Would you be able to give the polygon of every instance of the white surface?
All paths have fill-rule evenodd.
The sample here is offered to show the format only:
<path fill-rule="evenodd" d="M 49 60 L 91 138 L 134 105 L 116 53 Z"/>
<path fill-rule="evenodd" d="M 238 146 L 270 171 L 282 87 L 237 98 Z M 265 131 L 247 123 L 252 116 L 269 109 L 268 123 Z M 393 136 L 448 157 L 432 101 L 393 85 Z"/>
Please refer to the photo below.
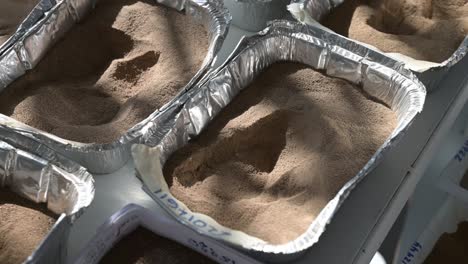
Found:
<path fill-rule="evenodd" d="M 441 87 L 428 95 L 423 113 L 417 118 L 412 127 L 402 139 L 398 147 L 390 151 L 379 166 L 366 177 L 356 188 L 347 199 L 322 236 L 318 244 L 307 250 L 301 258 L 292 263 L 325 263 L 329 264 L 362 263 L 368 264 L 371 260 L 420 180 L 433 159 L 444 139 L 454 122 L 468 96 L 468 88 L 461 93 L 460 83 L 465 83 L 463 68 L 455 69 L 452 77 L 441 82 Z M 70 236 L 69 251 L 69 263 L 76 259 L 99 228 L 109 217 L 129 203 L 137 204 L 164 218 L 168 218 L 167 214 L 141 189 L 141 183 L 135 176 L 133 164 L 129 164 L 114 174 L 95 176 L 96 182 L 96 199 L 86 212 L 75 224 Z M 236 28 L 231 28 L 227 41 L 217 60 L 217 66 L 226 58 L 237 44 L 238 39 L 245 34 L 251 34 Z M 210 243 L 220 244 L 211 239 Z"/>
<path fill-rule="evenodd" d="M 387 263 L 382 255 L 378 252 L 376 252 L 376 253 L 372 259 L 370 263 L 371 264 L 387 264 Z"/>
<path fill-rule="evenodd" d="M 468 168 L 468 155 L 464 157 L 460 152 L 466 150 L 466 146 L 468 137 L 464 136 L 464 131 L 468 117 L 468 108 L 466 104 L 463 110 L 446 136 L 443 145 L 438 149 L 436 157 L 426 172 L 423 179 L 418 185 L 409 207 L 408 214 L 401 243 L 401 251 L 398 258 L 403 264 L 412 263 L 422 263 L 431 251 L 440 236 L 446 232 L 456 232 L 457 224 L 462 221 L 468 219 L 467 201 L 468 192 L 459 186 L 460 181 Z M 415 242 L 421 246 L 416 251 L 412 249 Z"/>

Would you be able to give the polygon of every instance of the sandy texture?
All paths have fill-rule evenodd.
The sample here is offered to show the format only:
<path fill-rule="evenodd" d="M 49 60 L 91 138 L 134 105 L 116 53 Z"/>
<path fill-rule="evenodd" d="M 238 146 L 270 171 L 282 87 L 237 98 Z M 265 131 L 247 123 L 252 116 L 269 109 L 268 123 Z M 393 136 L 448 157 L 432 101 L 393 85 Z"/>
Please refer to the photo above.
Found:
<path fill-rule="evenodd" d="M 142 1 L 128 0 L 101 0 L 90 16 L 81 24 L 76 26 L 54 47 L 34 70 L 8 87 L 0 97 L 0 112 L 32 126 L 70 140 L 88 143 L 92 142 L 107 143 L 116 140 L 130 128 L 166 103 L 184 87 L 201 66 L 208 48 L 208 38 L 204 27 L 196 22 L 193 18 L 163 6 L 157 5 L 151 0 Z"/>
<path fill-rule="evenodd" d="M 174 154 L 165 165 L 164 174 L 173 194 L 195 211 L 210 215 L 222 224 L 274 243 L 284 243 L 296 238 L 305 231 L 324 206 L 350 178 L 356 175 L 396 126 L 396 115 L 386 107 L 366 98 L 359 89 L 342 80 L 331 78 L 298 64 L 276 64 L 264 73 L 248 88 L 241 93 L 209 126 L 200 137 Z"/>
<path fill-rule="evenodd" d="M 458 225 L 458 229 L 455 233 L 442 235 L 438 241 L 430 254 L 426 259 L 424 263 L 427 264 L 463 263 L 468 263 L 468 222 L 463 222 Z"/>
<path fill-rule="evenodd" d="M 45 205 L 32 202 L 21 197 L 5 189 L 0 189 L 0 263 L 5 264 L 22 263 L 36 248 L 49 232 L 55 222 L 55 216 L 48 211 Z"/>
<path fill-rule="evenodd" d="M 33 8 L 40 0 L 1 0 L 0 5 L 0 46 L 13 34 L 21 23 L 27 16 Z"/>
<path fill-rule="evenodd" d="M 397 52 L 418 59 L 436 62 L 441 62 L 449 58 L 459 45 L 468 32 L 468 5 L 466 0 L 357 0 L 348 0 L 323 20 L 323 24 L 339 33 L 349 37 L 375 46 L 385 52 Z"/>
<path fill-rule="evenodd" d="M 148 264 L 159 263 L 182 264 L 190 263 L 199 264 L 211 264 L 215 262 L 202 255 L 190 249 L 171 240 L 158 236 L 143 228 L 139 228 L 124 238 L 106 254 L 100 262 L 102 264 Z"/>

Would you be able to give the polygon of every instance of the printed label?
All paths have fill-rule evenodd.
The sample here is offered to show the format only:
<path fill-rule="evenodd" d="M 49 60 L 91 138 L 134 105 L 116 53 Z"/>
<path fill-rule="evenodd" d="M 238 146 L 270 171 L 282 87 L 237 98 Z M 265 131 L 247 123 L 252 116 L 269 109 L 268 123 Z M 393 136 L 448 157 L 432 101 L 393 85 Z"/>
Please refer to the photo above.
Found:
<path fill-rule="evenodd" d="M 454 159 L 460 162 L 464 160 L 468 153 L 468 140 L 466 140 L 455 156 Z"/>
<path fill-rule="evenodd" d="M 210 257 L 215 260 L 219 263 L 233 264 L 240 263 L 235 261 L 234 256 L 228 252 L 220 248 L 216 249 L 218 247 L 211 246 L 205 242 L 191 238 L 189 238 L 188 241 L 189 245 L 194 249 L 209 257 Z"/>
<path fill-rule="evenodd" d="M 410 248 L 408 252 L 401 262 L 401 264 L 407 264 L 412 263 L 412 262 L 415 258 L 421 251 L 422 249 L 422 245 L 418 242 L 416 240 Z"/>
<path fill-rule="evenodd" d="M 159 189 L 154 192 L 153 193 L 155 197 L 165 205 L 169 209 L 179 218 L 190 224 L 197 229 L 201 230 L 206 233 L 219 237 L 226 236 L 231 236 L 231 233 L 223 230 L 219 230 L 219 229 L 211 225 L 204 220 L 198 217 L 194 214 L 186 209 L 168 193 L 160 189 Z"/>

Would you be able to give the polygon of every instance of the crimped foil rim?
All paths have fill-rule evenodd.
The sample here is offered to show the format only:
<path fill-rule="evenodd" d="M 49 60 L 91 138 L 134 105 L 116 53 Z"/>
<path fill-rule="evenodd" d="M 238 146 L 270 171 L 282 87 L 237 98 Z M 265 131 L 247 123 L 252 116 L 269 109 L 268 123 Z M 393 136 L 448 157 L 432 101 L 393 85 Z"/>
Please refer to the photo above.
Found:
<path fill-rule="evenodd" d="M 288 9 L 295 19 L 300 22 L 306 24 L 311 24 L 318 23 L 335 8 L 342 4 L 346 0 L 291 0 L 291 3 L 288 7 Z M 451 56 L 441 63 L 436 63 L 428 61 L 418 60 L 412 59 L 416 61 L 424 62 L 428 65 L 421 68 L 413 66 L 411 61 L 408 61 L 403 58 L 401 60 L 405 61 L 408 67 L 413 68 L 415 72 L 431 72 L 437 70 L 443 70 L 451 67 L 459 62 L 468 52 L 468 37 L 467 35 Z M 378 49 L 372 45 L 371 48 Z M 392 56 L 389 53 L 388 56 Z M 410 56 L 404 56 L 410 58 Z M 334 32 L 329 30 L 335 34 Z"/>
<path fill-rule="evenodd" d="M 374 169 L 388 150 L 394 146 L 405 133 L 415 118 L 422 111 L 426 94 L 426 89 L 412 72 L 404 68 L 402 63 L 350 40 L 317 27 L 286 21 L 274 21 L 263 31 L 250 37 L 243 38 L 228 60 L 219 68 L 208 76 L 194 89 L 188 92 L 175 108 L 182 108 L 167 127 L 166 136 L 153 148 L 142 145 L 134 145 L 133 154 L 137 168 L 145 183 L 148 191 L 153 191 L 158 182 L 152 180 L 157 172 L 150 173 L 141 169 L 140 164 L 152 164 L 160 162 L 161 168 L 170 155 L 200 133 L 205 126 L 233 99 L 238 91 L 232 90 L 247 87 L 253 77 L 240 76 L 241 72 L 258 75 L 258 68 L 264 67 L 272 61 L 265 62 L 262 58 L 248 58 L 250 65 L 240 63 L 243 54 L 253 55 L 257 44 L 268 41 L 268 48 L 274 49 L 274 41 L 287 39 L 292 40 L 282 42 L 283 54 L 273 62 L 285 60 L 300 62 L 304 63 L 300 57 L 294 57 L 297 50 L 294 41 L 301 41 L 311 46 L 320 46 L 321 48 L 317 69 L 326 69 L 328 74 L 354 81 L 358 84 L 364 84 L 363 88 L 372 95 L 372 87 L 362 77 L 354 80 L 355 76 L 347 76 L 345 71 L 339 72 L 340 68 L 330 70 L 331 53 L 343 56 L 343 60 L 349 59 L 353 63 L 357 61 L 359 67 L 358 71 L 365 71 L 374 69 L 391 74 L 388 81 L 391 87 L 386 87 L 390 92 L 397 89 L 404 94 L 397 94 L 387 98 L 391 109 L 397 112 L 399 123 L 397 127 L 385 142 L 376 152 L 358 174 L 348 181 L 311 224 L 306 232 L 292 241 L 281 245 L 274 245 L 236 230 L 224 229 L 236 232 L 242 239 L 236 240 L 222 239 L 200 229 L 172 212 L 170 206 L 160 201 L 154 193 L 149 194 L 180 222 L 205 235 L 219 239 L 234 246 L 259 253 L 290 254 L 296 254 L 312 246 L 317 242 L 336 212 L 343 203 L 351 191 L 370 171 Z M 229 83 L 221 83 L 222 77 L 217 82 L 216 77 L 222 75 L 227 76 Z M 261 56 L 269 50 L 258 48 Z M 167 189 L 165 181 L 158 188 Z M 245 82 L 240 84 L 241 88 L 231 88 L 238 83 Z M 171 199 L 183 204 L 172 195 Z M 238 72 L 231 70 L 239 65 Z M 195 217 L 202 214 L 192 213 Z M 215 89 L 218 94 L 214 97 Z M 401 100 L 406 100 L 404 105 Z M 328 57 L 323 61 L 319 60 Z M 248 79 L 247 81 L 238 78 Z"/>
<path fill-rule="evenodd" d="M 77 196 L 67 196 L 70 207 L 55 207 L 49 203 L 54 202 L 49 199 L 51 185 L 54 181 L 47 181 L 46 185 L 40 184 L 39 189 L 37 192 L 36 199 L 29 199 L 36 203 L 47 202 L 49 210 L 57 214 L 66 214 L 74 219 L 80 215 L 83 209 L 89 206 L 94 198 L 95 189 L 93 178 L 86 169 L 67 159 L 39 142 L 31 141 L 24 145 L 18 145 L 12 140 L 0 139 L 0 151 L 4 151 L 8 153 L 6 160 L 1 160 L 0 167 L 5 174 L 0 182 L 0 187 L 5 186 L 13 187 L 16 176 L 16 171 L 22 169 L 17 161 L 20 152 L 24 154 L 41 169 L 41 179 L 38 179 L 38 183 L 42 182 L 43 175 L 53 171 L 57 177 L 65 179 L 68 185 L 72 185 Z M 26 197 L 24 194 L 17 192 L 16 187 L 14 192 Z M 25 147 L 32 150 L 24 151 Z M 0 130 L 5 129 L 1 125 Z M 27 140 L 22 141 L 27 143 Z"/>
<path fill-rule="evenodd" d="M 55 0 L 40 0 L 26 17 L 20 24 L 14 33 L 5 42 L 0 45 L 0 56 L 19 39 L 26 33 L 27 29 L 36 23 L 42 17 L 44 12 L 48 11 L 55 4 Z"/>
<path fill-rule="evenodd" d="M 107 166 L 103 160 L 94 162 L 96 164 L 85 164 L 93 162 L 93 158 L 80 162 L 92 171 L 98 173 L 106 173 L 114 171 L 124 165 L 130 155 L 128 149 L 130 144 L 138 142 L 143 135 L 149 136 L 149 130 L 153 131 L 160 113 L 182 94 L 188 90 L 205 74 L 210 70 L 227 34 L 230 17 L 229 13 L 223 6 L 221 0 L 189 0 L 173 1 L 157 0 L 162 4 L 178 8 L 182 7 L 186 9 L 186 14 L 192 16 L 210 21 L 209 26 L 212 30 L 207 30 L 211 36 L 207 54 L 203 63 L 199 70 L 189 82 L 185 85 L 174 99 L 155 111 L 145 119 L 135 125 L 117 140 L 110 143 L 82 143 L 64 139 L 36 129 L 24 124 L 4 115 L 0 114 L 0 123 L 4 124 L 11 129 L 30 137 L 32 137 L 45 143 L 60 151 L 66 152 L 66 156 L 94 154 L 97 159 L 102 153 L 103 159 L 106 159 L 105 155 L 116 158 L 107 161 Z M 12 45 L 3 52 L 0 56 L 0 68 L 2 67 L 1 63 L 1 59 L 13 52 L 21 55 L 20 51 L 26 38 L 33 36 L 62 5 L 74 5 L 69 3 L 79 0 L 62 0 L 53 7 L 46 11 L 43 16 L 32 26 Z M 31 63 L 20 60 L 23 65 L 23 70 L 29 69 Z M 93 5 L 94 0 L 82 0 L 89 5 Z M 120 163 L 115 165 L 110 164 L 112 161 Z M 78 21 L 80 16 L 74 20 Z M 0 77 L 0 85 L 2 84 Z"/>
<path fill-rule="evenodd" d="M 5 140 L 0 139 L 0 192 L 3 187 L 8 187 L 15 193 L 37 203 L 47 203 L 48 210 L 59 216 L 48 233 L 27 259 L 24 263 L 36 263 L 51 260 L 47 255 L 52 249 L 55 253 L 54 259 L 58 263 L 66 252 L 64 242 L 68 237 L 69 226 L 84 212 L 94 199 L 95 190 L 93 177 L 82 167 L 72 161 L 67 159 L 41 143 L 28 139 L 19 139 L 22 135 L 17 134 L 14 138 L 9 138 Z M 0 125 L 0 131 L 6 128 Z M 22 142 L 18 146 L 16 142 Z M 34 183 L 32 189 L 30 183 Z"/>

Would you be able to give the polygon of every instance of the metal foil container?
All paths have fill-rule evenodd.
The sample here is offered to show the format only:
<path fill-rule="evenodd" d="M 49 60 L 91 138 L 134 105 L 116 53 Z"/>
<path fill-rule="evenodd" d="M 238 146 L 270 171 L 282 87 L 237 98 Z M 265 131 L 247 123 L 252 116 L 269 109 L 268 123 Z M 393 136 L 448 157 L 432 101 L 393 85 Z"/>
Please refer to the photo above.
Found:
<path fill-rule="evenodd" d="M 422 73 L 424 82 L 426 83 L 425 79 L 428 79 L 425 75 L 431 75 L 429 79 L 433 79 L 429 84 L 432 84 L 440 80 L 441 76 L 448 72 L 448 68 L 449 68 L 458 62 L 467 54 L 468 46 L 468 37 L 465 37 L 464 41 L 460 44 L 458 48 L 448 59 L 441 63 L 437 63 L 426 61 L 417 60 L 405 55 L 392 53 L 387 55 L 404 62 L 407 67 L 417 73 Z M 342 4 L 345 0 L 292 0 L 288 8 L 291 14 L 300 22 L 305 24 L 314 25 L 318 24 L 324 17 L 333 11 L 337 7 Z M 371 48 L 376 49 L 374 46 L 368 45 Z"/>
<path fill-rule="evenodd" d="M 70 29 L 72 25 L 79 21 L 88 13 L 94 2 L 93 0 L 41 0 L 33 9 L 26 19 L 22 23 L 14 34 L 0 48 L 0 91 L 16 79 L 23 75 L 28 70 L 34 68 L 50 47 L 57 41 Z"/>
<path fill-rule="evenodd" d="M 303 22 L 307 19 L 313 19 L 316 21 L 320 21 L 327 15 L 335 8 L 344 2 L 346 0 L 292 0 L 291 5 L 287 8 L 297 20 Z M 295 7 L 293 6 L 297 6 L 297 10 Z"/>
<path fill-rule="evenodd" d="M 27 30 L 29 28 L 41 18 L 44 12 L 50 9 L 54 5 L 49 1 L 39 1 L 36 5 L 18 27 L 13 35 L 8 38 L 5 42 L 0 45 L 0 54 L 2 54 L 22 36 Z"/>
<path fill-rule="evenodd" d="M 16 133 L 12 138 L 11 142 L 18 140 L 21 144 L 10 143 L 0 140 L 0 188 L 8 188 L 19 195 L 38 203 L 46 203 L 49 210 L 60 216 L 47 236 L 26 261 L 28 263 L 62 263 L 66 255 L 66 243 L 68 239 L 68 233 L 72 224 L 90 204 L 94 197 L 94 181 L 92 177 L 84 168 L 62 156 L 46 146 Z M 0 126 L 0 131 L 6 130 L 4 126 Z M 49 252 L 54 252 L 54 256 L 50 256 Z"/>
<path fill-rule="evenodd" d="M 246 251 L 264 260 L 276 260 L 279 254 L 283 254 L 284 260 L 297 257 L 301 252 L 318 242 L 327 225 L 355 186 L 371 171 L 377 166 L 387 151 L 395 146 L 410 126 L 417 115 L 422 111 L 426 94 L 425 88 L 412 72 L 402 67 L 401 63 L 378 52 L 321 28 L 288 21 L 274 21 L 263 31 L 251 37 L 243 38 L 224 65 L 209 75 L 195 88 L 188 92 L 171 106 L 180 109 L 177 115 L 171 119 L 161 132 L 165 134 L 157 143 L 149 141 L 145 144 L 134 145 L 132 151 L 138 173 L 145 184 L 145 188 L 150 195 L 178 221 L 207 236 L 218 239 L 232 246 Z M 306 232 L 294 240 L 282 245 L 274 245 L 236 230 L 222 226 L 209 216 L 191 212 L 184 204 L 171 195 L 163 176 L 162 169 L 169 156 L 186 144 L 192 138 L 196 137 L 241 90 L 247 87 L 269 66 L 276 62 L 301 62 L 316 70 L 323 70 L 329 76 L 345 79 L 361 87 L 370 95 L 386 103 L 398 116 L 398 125 L 392 133 L 357 175 L 347 182 L 310 225 Z"/>
<path fill-rule="evenodd" d="M 134 231 L 138 226 L 143 227 L 157 236 L 171 239 L 170 243 L 179 243 L 187 247 L 200 251 L 200 253 L 210 257 L 220 263 L 239 263 L 260 264 L 255 260 L 246 256 L 239 257 L 231 254 L 231 250 L 223 246 L 216 243 L 216 241 L 207 241 L 206 238 L 189 228 L 169 219 L 151 211 L 144 207 L 136 204 L 130 203 L 123 207 L 118 211 L 111 215 L 96 231 L 94 236 L 86 245 L 79 255 L 73 262 L 76 264 L 92 264 L 99 263 L 103 256 L 125 237 Z M 162 251 L 171 246 L 166 244 L 153 244 L 152 247 L 159 247 Z M 212 251 L 204 250 L 200 250 L 200 242 L 202 239 L 204 247 L 209 247 Z"/>
<path fill-rule="evenodd" d="M 68 30 L 94 8 L 95 0 L 42 0 L 23 23 L 7 45 L 3 45 L 0 50 L 0 92 L 8 85 L 27 71 L 34 68 L 52 45 L 65 35 Z M 154 119 L 158 116 L 159 109 L 155 110 L 151 115 L 130 129 L 115 142 L 107 144 L 85 144 L 63 139 L 28 126 L 9 117 L 0 114 L 0 125 L 5 126 L 5 130 L 9 130 L 17 132 L 28 138 L 39 141 L 67 157 L 76 161 L 94 173 L 110 173 L 122 167 L 130 157 L 130 145 L 139 141 L 143 134 L 149 136 L 148 128 L 158 122 Z M 228 12 L 224 9 L 220 0 L 157 0 L 161 3 L 179 10 L 185 9 L 186 14 L 194 17 L 198 21 L 206 25 L 210 40 L 207 54 L 201 68 L 185 87 L 181 87 L 181 94 L 188 90 L 206 73 L 210 70 L 217 53 L 220 49 L 226 35 L 230 19 Z M 0 139 L 6 138 L 4 134 L 0 132 Z"/>

